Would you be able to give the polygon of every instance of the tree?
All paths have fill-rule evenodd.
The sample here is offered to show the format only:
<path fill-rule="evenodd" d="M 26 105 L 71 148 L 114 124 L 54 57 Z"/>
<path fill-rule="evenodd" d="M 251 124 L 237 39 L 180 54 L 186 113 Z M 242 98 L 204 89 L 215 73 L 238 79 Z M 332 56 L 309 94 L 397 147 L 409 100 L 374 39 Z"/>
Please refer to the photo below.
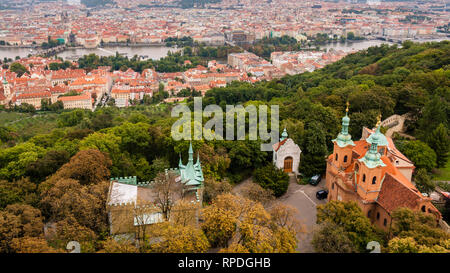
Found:
<path fill-rule="evenodd" d="M 327 152 L 325 133 L 321 126 L 314 126 L 310 125 L 308 129 L 305 132 L 305 138 L 304 143 L 302 146 L 304 151 L 302 154 L 300 168 L 300 172 L 306 176 L 311 176 L 323 173 L 326 168 L 326 164 L 325 159 Z"/>
<path fill-rule="evenodd" d="M 399 143 L 398 147 L 401 152 L 407 157 L 411 160 L 418 169 L 423 168 L 430 172 L 436 165 L 436 153 L 425 143 L 419 140 L 414 141 L 407 141 Z"/>
<path fill-rule="evenodd" d="M 206 178 L 204 182 L 204 186 L 203 201 L 209 204 L 219 195 L 231 192 L 232 188 L 231 184 L 229 182 L 225 181 L 217 181 L 213 179 L 209 178 Z"/>
<path fill-rule="evenodd" d="M 32 183 L 28 178 L 24 178 L 12 181 L 0 180 L 0 209 L 2 209 L 9 205 L 13 204 L 18 203 L 26 204 L 34 206 L 38 203 L 38 195 L 36 192 L 36 184 Z"/>
<path fill-rule="evenodd" d="M 350 40 L 354 40 L 355 38 L 355 34 L 352 32 L 348 32 L 347 35 L 347 39 Z"/>
<path fill-rule="evenodd" d="M 203 211 L 202 215 L 203 219 L 202 228 L 212 247 L 218 247 L 226 248 L 221 251 L 226 252 L 232 251 L 229 246 L 236 250 L 253 253 L 290 252 L 295 252 L 297 244 L 296 236 L 298 231 L 294 229 L 290 229 L 288 224 L 284 226 L 280 225 L 282 217 L 290 214 L 289 210 L 287 211 L 282 208 L 273 212 L 274 217 L 268 212 L 264 208 L 261 204 L 242 197 L 236 196 L 229 194 L 224 194 L 217 197 L 211 206 L 206 207 Z M 284 223 L 291 223 L 290 219 Z"/>
<path fill-rule="evenodd" d="M 422 113 L 422 117 L 418 121 L 418 133 L 422 136 L 421 140 L 422 139 L 426 140 L 428 135 L 431 134 L 442 122 L 448 128 L 449 123 L 448 110 L 449 106 L 447 101 L 440 97 L 436 95 L 424 106 Z"/>
<path fill-rule="evenodd" d="M 170 213 L 176 201 L 176 200 L 180 200 L 183 196 L 182 194 L 183 190 L 183 184 L 176 181 L 176 176 L 172 171 L 167 173 L 160 173 L 155 180 L 152 188 L 155 194 L 155 201 L 156 205 L 160 210 L 166 220 L 169 220 Z"/>
<path fill-rule="evenodd" d="M 330 222 L 323 222 L 317 230 L 313 234 L 312 244 L 314 248 L 317 253 L 352 253 L 356 252 L 356 248 L 350 239 L 348 238 L 347 233 L 343 227 Z"/>
<path fill-rule="evenodd" d="M 365 252 L 367 243 L 371 241 L 375 241 L 382 242 L 377 233 L 378 232 L 370 222 L 369 218 L 365 217 L 361 209 L 356 202 L 348 202 L 332 201 L 326 204 L 317 206 L 317 224 L 321 224 L 326 222 L 334 224 L 342 228 L 347 236 L 358 251 Z"/>
<path fill-rule="evenodd" d="M 434 245 L 430 247 L 425 245 L 421 245 L 417 243 L 415 239 L 411 237 L 399 238 L 396 237 L 389 241 L 388 245 L 388 249 L 389 253 L 450 253 L 450 239 L 443 241 L 439 242 L 439 244 Z"/>
<path fill-rule="evenodd" d="M 417 188 L 420 192 L 429 194 L 435 189 L 435 185 L 432 181 L 426 170 L 422 168 L 417 170 L 414 176 L 414 181 Z"/>
<path fill-rule="evenodd" d="M 17 73 L 17 76 L 20 77 L 25 73 L 29 73 L 29 72 L 26 67 L 19 63 L 15 62 L 16 63 L 12 63 L 10 67 L 10 71 L 13 72 Z"/>
<path fill-rule="evenodd" d="M 414 239 L 417 244 L 432 248 L 436 245 L 439 245 L 445 241 L 450 239 L 450 235 L 439 227 L 434 216 L 417 211 L 413 211 L 408 208 L 399 208 L 392 213 L 391 240 L 395 238 L 405 238 L 410 237 Z"/>
<path fill-rule="evenodd" d="M 187 200 L 179 200 L 174 206 L 171 212 L 170 217 L 170 221 L 176 225 L 186 226 L 197 227 L 198 219 L 198 213 L 200 209 L 199 203 L 194 203 Z"/>
<path fill-rule="evenodd" d="M 427 144 L 435 151 L 436 155 L 436 159 L 437 167 L 443 167 L 447 163 L 449 155 L 450 147 L 450 139 L 448 135 L 448 130 L 443 123 L 440 123 L 438 127 L 435 129 L 433 131 L 428 138 Z"/>
<path fill-rule="evenodd" d="M 26 169 L 29 164 L 38 160 L 45 152 L 44 148 L 38 146 L 30 142 L 25 142 L 10 148 L 0 150 L 0 178 L 9 180 L 18 179 L 22 177 L 26 173 Z"/>
<path fill-rule="evenodd" d="M 138 253 L 139 249 L 130 241 L 125 239 L 117 240 L 113 238 L 109 237 L 103 242 L 102 243 L 102 249 L 97 253 Z"/>
<path fill-rule="evenodd" d="M 255 182 L 259 184 L 262 188 L 266 189 L 270 189 L 276 197 L 280 197 L 287 191 L 289 184 L 289 175 L 282 170 L 277 168 L 271 163 L 270 163 L 264 167 L 255 170 L 254 175 Z"/>
<path fill-rule="evenodd" d="M 26 169 L 26 175 L 30 177 L 33 181 L 37 182 L 41 182 L 48 176 L 54 173 L 63 165 L 69 161 L 70 157 L 69 152 L 62 150 L 63 151 L 51 150 L 46 153 L 43 157 L 29 164 Z"/>
<path fill-rule="evenodd" d="M 76 155 L 71 158 L 69 162 L 65 164 L 54 174 L 54 178 L 68 178 L 78 180 L 82 185 L 100 183 L 98 182 L 109 180 L 110 176 L 109 168 L 112 163 L 110 159 L 98 150 L 90 149 L 86 150 L 79 151 Z"/>
<path fill-rule="evenodd" d="M 77 225 L 97 233 L 105 232 L 109 229 L 108 218 L 106 208 L 107 195 L 110 184 L 106 181 L 99 182 L 95 184 L 84 185 L 73 179 L 67 178 L 57 178 L 52 177 L 48 183 L 52 185 L 47 189 L 41 189 L 41 197 L 40 206 L 44 214 L 50 221 L 63 223 L 63 226 Z"/>
<path fill-rule="evenodd" d="M 48 242 L 43 238 L 41 237 L 30 237 L 28 236 L 24 237 L 16 238 L 12 239 L 11 244 L 12 251 L 16 253 L 59 253 L 63 251 L 61 251 L 49 246 Z"/>
<path fill-rule="evenodd" d="M 4 211 L 0 211 L 0 252 L 12 252 L 15 250 L 11 244 L 14 238 L 25 237 L 25 236 L 36 237 L 43 235 L 43 219 L 40 211 L 39 210 L 28 205 L 17 204 L 7 205 Z"/>
<path fill-rule="evenodd" d="M 249 183 L 241 189 L 241 193 L 244 197 L 256 202 L 258 202 L 264 205 L 265 206 L 269 205 L 275 198 L 275 197 L 272 190 L 263 188 L 259 185 L 255 183 Z"/>
<path fill-rule="evenodd" d="M 191 226 L 178 225 L 170 222 L 164 222 L 153 225 L 149 233 L 149 239 L 147 245 L 145 246 L 146 252 L 167 253 L 205 253 L 209 247 L 208 240 L 202 230 Z"/>
<path fill-rule="evenodd" d="M 388 252 L 391 253 L 417 253 L 419 249 L 417 244 L 413 237 L 407 237 L 405 238 L 395 238 L 389 241 L 388 244 Z"/>

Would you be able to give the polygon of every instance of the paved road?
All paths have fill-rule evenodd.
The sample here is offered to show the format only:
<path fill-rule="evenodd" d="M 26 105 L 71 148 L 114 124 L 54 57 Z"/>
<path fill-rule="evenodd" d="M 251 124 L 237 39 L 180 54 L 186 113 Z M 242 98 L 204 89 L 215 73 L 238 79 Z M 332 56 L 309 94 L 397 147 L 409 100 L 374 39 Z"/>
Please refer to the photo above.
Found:
<path fill-rule="evenodd" d="M 316 206 L 322 204 L 326 203 L 326 200 L 318 200 L 315 196 L 316 192 L 321 189 L 324 189 L 325 179 L 323 179 L 317 186 L 307 185 L 300 185 L 296 183 L 294 176 L 291 176 L 290 184 L 287 193 L 277 200 L 283 203 L 295 207 L 298 211 L 297 217 L 305 228 L 305 232 L 298 235 L 299 242 L 296 250 L 303 253 L 308 252 L 315 252 L 311 244 L 312 234 L 316 221 Z"/>

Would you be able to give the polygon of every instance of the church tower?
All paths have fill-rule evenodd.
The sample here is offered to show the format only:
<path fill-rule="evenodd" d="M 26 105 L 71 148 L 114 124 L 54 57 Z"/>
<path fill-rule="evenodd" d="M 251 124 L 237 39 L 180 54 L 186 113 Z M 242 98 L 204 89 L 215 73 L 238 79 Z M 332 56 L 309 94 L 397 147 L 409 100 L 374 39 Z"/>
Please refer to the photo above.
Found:
<path fill-rule="evenodd" d="M 332 140 L 334 144 L 333 160 L 333 164 L 339 169 L 345 169 L 351 164 L 352 160 L 352 150 L 355 145 L 352 140 L 351 136 L 348 132 L 349 122 L 350 124 L 350 119 L 348 116 L 348 107 L 349 105 L 347 101 L 346 115 L 342 119 L 342 128 L 336 139 Z"/>
<path fill-rule="evenodd" d="M 358 174 L 357 179 L 357 185 L 358 183 L 357 191 L 359 195 L 363 198 L 367 200 L 375 200 L 377 197 L 381 187 L 382 177 L 382 167 L 386 166 L 381 159 L 381 155 L 378 149 L 378 145 L 384 140 L 379 136 L 383 134 L 380 131 L 380 125 L 377 126 L 376 132 L 371 135 L 371 145 L 369 149 L 363 158 L 359 159 L 355 166 L 355 170 Z"/>
<path fill-rule="evenodd" d="M 3 76 L 3 84 L 4 94 L 7 98 L 10 94 L 10 86 L 6 79 L 5 73 Z"/>

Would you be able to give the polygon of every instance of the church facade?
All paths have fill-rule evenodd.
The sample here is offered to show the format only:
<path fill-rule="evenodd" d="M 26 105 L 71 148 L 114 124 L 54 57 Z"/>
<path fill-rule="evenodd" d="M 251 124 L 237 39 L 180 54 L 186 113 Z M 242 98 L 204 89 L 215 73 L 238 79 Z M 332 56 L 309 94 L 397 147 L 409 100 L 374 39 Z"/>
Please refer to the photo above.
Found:
<path fill-rule="evenodd" d="M 411 161 L 398 150 L 391 139 L 380 132 L 380 121 L 373 131 L 364 127 L 362 137 L 359 141 L 353 141 L 348 131 L 350 120 L 347 113 L 342 120 L 342 129 L 337 138 L 333 140 L 334 146 L 333 153 L 327 158 L 326 181 L 326 187 L 329 191 L 328 201 L 336 200 L 341 201 L 355 201 L 374 225 L 386 230 L 390 228 L 391 220 L 391 213 L 399 207 L 405 207 L 433 215 L 437 220 L 441 219 L 441 214 L 433 205 L 430 198 L 420 193 L 411 181 L 414 166 Z"/>
<path fill-rule="evenodd" d="M 295 173 L 297 176 L 300 162 L 301 148 L 290 138 L 288 138 L 288 134 L 285 128 L 279 142 L 272 145 L 273 151 L 273 163 L 278 169 L 282 169 L 287 173 Z"/>

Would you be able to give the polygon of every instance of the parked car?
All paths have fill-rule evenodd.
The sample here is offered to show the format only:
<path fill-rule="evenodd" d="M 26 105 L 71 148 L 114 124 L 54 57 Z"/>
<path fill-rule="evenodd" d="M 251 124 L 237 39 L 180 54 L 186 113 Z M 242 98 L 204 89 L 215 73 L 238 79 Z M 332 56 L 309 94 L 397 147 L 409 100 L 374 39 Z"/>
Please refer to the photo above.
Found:
<path fill-rule="evenodd" d="M 316 186 L 321 180 L 321 175 L 319 174 L 312 176 L 309 181 L 310 184 L 314 186 Z"/>
<path fill-rule="evenodd" d="M 320 200 L 326 199 L 328 194 L 328 191 L 324 190 L 319 190 L 318 192 L 317 190 L 316 197 L 319 201 Z"/>

